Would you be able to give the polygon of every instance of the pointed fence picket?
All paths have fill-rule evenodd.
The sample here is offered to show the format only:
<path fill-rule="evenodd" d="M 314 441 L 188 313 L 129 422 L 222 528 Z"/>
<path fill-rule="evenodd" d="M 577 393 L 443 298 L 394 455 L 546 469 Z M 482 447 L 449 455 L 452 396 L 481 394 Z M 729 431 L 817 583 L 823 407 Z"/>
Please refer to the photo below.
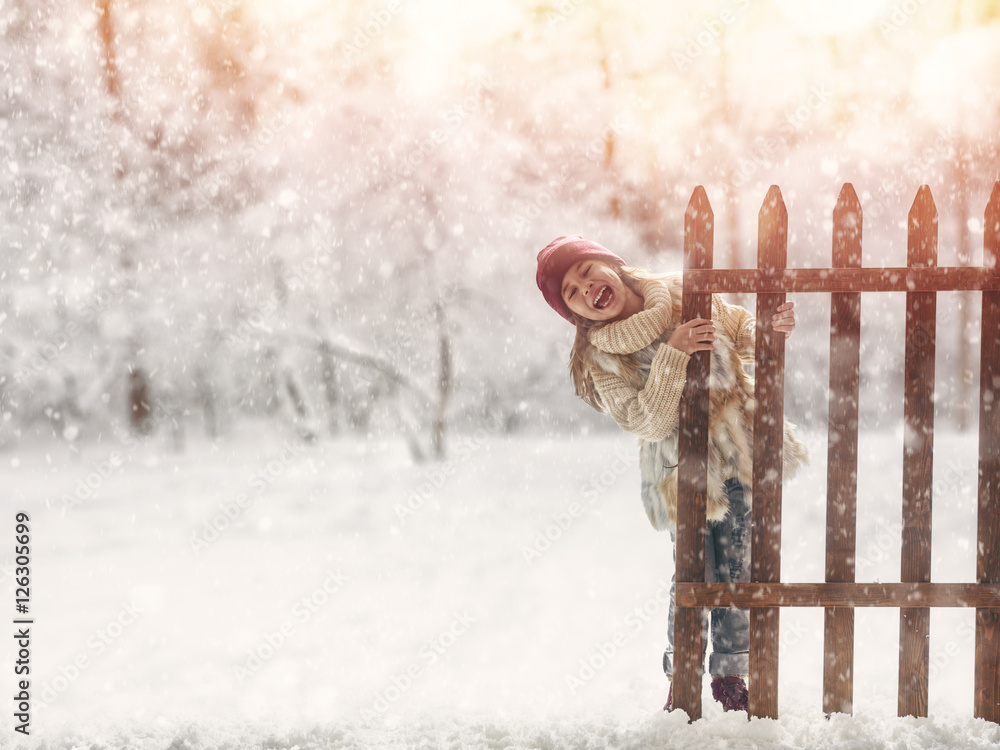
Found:
<path fill-rule="evenodd" d="M 703 187 L 695 189 L 685 215 L 684 318 L 710 317 L 713 292 L 757 293 L 757 318 L 751 556 L 751 583 L 724 584 L 704 583 L 710 352 L 692 355 L 680 413 L 673 702 L 693 720 L 701 716 L 703 609 L 720 605 L 751 608 L 749 716 L 775 718 L 778 713 L 778 645 L 780 608 L 793 605 L 825 608 L 823 711 L 849 713 L 853 710 L 854 608 L 871 606 L 900 608 L 898 715 L 927 716 L 931 607 L 976 607 L 975 716 L 1000 723 L 1000 182 L 996 183 L 986 209 L 983 267 L 942 268 L 937 266 L 937 212 L 929 187 L 921 186 L 909 214 L 907 268 L 866 269 L 861 267 L 862 208 L 852 185 L 845 183 L 834 210 L 832 268 L 786 269 L 787 211 L 777 185 L 770 188 L 759 214 L 757 269 L 712 269 L 714 215 Z M 766 324 L 787 293 L 831 293 L 830 380 L 825 583 L 780 583 L 780 538 L 783 427 L 784 339 Z M 977 584 L 931 583 L 933 416 L 936 292 L 982 290 Z M 901 574 L 900 583 L 856 583 L 855 576 L 861 293 L 906 292 Z"/>
<path fill-rule="evenodd" d="M 827 518 L 837 520 L 826 527 L 826 582 L 855 582 L 857 496 L 859 375 L 860 371 L 860 323 L 861 295 L 857 292 L 833 292 L 831 296 L 830 362 L 838 365 L 829 372 Z M 854 610 L 850 607 L 826 607 L 825 612 L 823 710 L 828 713 L 849 712 L 853 700 L 854 643 Z M 862 209 L 852 185 L 844 186 L 833 213 L 833 266 L 837 268 L 861 268 Z"/>
<path fill-rule="evenodd" d="M 703 581 L 705 573 L 707 467 L 710 357 L 696 356 L 689 361 L 686 382 L 680 405 L 679 422 L 678 497 L 685 500 L 678 503 L 675 572 L 675 581 Z M 689 649 L 675 649 L 673 692 L 675 706 L 689 706 L 700 714 L 703 637 L 701 613 L 698 609 L 676 607 L 674 623 L 674 641 L 690 645 Z M 704 188 L 700 186 L 695 189 L 686 212 L 684 249 L 685 269 L 710 269 L 712 265 L 714 216 Z M 711 317 L 711 292 L 697 294 L 684 288 L 682 314 L 685 320 Z"/>

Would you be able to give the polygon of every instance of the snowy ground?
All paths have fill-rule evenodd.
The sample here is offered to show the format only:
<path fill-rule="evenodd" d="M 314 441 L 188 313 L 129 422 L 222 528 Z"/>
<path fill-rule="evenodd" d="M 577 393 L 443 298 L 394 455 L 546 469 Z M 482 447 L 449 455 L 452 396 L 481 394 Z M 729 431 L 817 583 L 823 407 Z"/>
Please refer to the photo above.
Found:
<path fill-rule="evenodd" d="M 10 747 L 482 747 L 486 748 L 639 747 L 997 747 L 1000 727 L 972 719 L 973 612 L 941 609 L 932 613 L 930 719 L 895 719 L 898 610 L 857 610 L 856 716 L 824 720 L 821 709 L 822 611 L 786 609 L 781 615 L 780 720 L 747 722 L 745 714 L 725 715 L 705 692 L 705 719 L 690 725 L 682 714 L 663 715 L 667 684 L 660 669 L 666 619 L 663 599 L 672 569 L 669 537 L 652 531 L 641 508 L 633 440 L 627 436 L 508 439 L 485 430 L 453 441 L 450 463 L 413 466 L 402 445 L 346 439 L 305 447 L 252 431 L 219 445 L 192 444 L 180 455 L 158 445 L 89 445 L 74 459 L 64 448 L 40 447 L 2 456 L 0 483 L 4 490 L 3 590 L 12 601 L 13 511 L 26 510 L 32 517 L 32 739 L 13 733 L 14 650 L 9 638 L 2 647 L 5 706 L 0 745 Z M 858 580 L 899 580 L 901 434 L 862 435 Z M 975 437 L 938 435 L 935 481 L 934 581 L 975 580 Z M 826 435 L 809 436 L 813 464 L 786 486 L 783 573 L 786 581 L 822 580 Z M 91 481 L 97 496 L 71 502 Z"/>

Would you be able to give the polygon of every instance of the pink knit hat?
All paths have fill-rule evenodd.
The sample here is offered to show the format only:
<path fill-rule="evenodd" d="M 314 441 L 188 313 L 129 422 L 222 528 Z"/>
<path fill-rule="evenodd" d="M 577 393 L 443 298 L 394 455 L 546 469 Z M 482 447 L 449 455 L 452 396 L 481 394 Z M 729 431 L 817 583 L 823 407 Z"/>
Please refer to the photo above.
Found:
<path fill-rule="evenodd" d="M 554 240 L 538 253 L 537 260 L 538 264 L 536 276 L 536 282 L 546 301 L 554 310 L 571 323 L 575 323 L 573 314 L 562 299 L 561 290 L 563 279 L 567 271 L 577 262 L 586 259 L 595 259 L 619 265 L 626 265 L 621 258 L 600 244 L 585 239 L 580 235 L 564 235 Z"/>

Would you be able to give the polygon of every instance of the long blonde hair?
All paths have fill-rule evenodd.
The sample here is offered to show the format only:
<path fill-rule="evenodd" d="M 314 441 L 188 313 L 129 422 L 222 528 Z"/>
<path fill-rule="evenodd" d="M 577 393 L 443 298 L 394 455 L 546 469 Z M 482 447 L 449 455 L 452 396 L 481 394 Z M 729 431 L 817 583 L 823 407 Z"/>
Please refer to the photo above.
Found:
<path fill-rule="evenodd" d="M 590 344 L 588 337 L 589 332 L 601 328 L 608 323 L 589 320 L 573 313 L 576 330 L 575 338 L 570 354 L 569 367 L 576 394 L 590 406 L 601 413 L 606 409 L 596 390 L 591 373 L 594 366 L 593 357 L 596 348 Z M 641 285 L 645 282 L 667 279 L 668 274 L 657 274 L 640 268 L 625 266 L 613 266 L 623 283 L 642 300 Z M 625 358 L 634 358 L 634 355 L 624 355 Z"/>

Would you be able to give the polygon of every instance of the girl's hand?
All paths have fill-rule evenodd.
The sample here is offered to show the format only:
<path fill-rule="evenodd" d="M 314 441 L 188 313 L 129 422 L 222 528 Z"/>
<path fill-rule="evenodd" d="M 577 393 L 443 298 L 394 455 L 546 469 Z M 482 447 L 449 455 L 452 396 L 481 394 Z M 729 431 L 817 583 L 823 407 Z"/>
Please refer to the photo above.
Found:
<path fill-rule="evenodd" d="M 710 351 L 714 349 L 715 331 L 715 323 L 709 319 L 695 318 L 677 327 L 668 339 L 667 344 L 689 355 L 697 351 Z"/>
<path fill-rule="evenodd" d="M 777 331 L 784 332 L 786 337 L 790 336 L 795 327 L 794 301 L 788 301 L 778 307 L 776 313 L 772 318 L 772 328 Z"/>

